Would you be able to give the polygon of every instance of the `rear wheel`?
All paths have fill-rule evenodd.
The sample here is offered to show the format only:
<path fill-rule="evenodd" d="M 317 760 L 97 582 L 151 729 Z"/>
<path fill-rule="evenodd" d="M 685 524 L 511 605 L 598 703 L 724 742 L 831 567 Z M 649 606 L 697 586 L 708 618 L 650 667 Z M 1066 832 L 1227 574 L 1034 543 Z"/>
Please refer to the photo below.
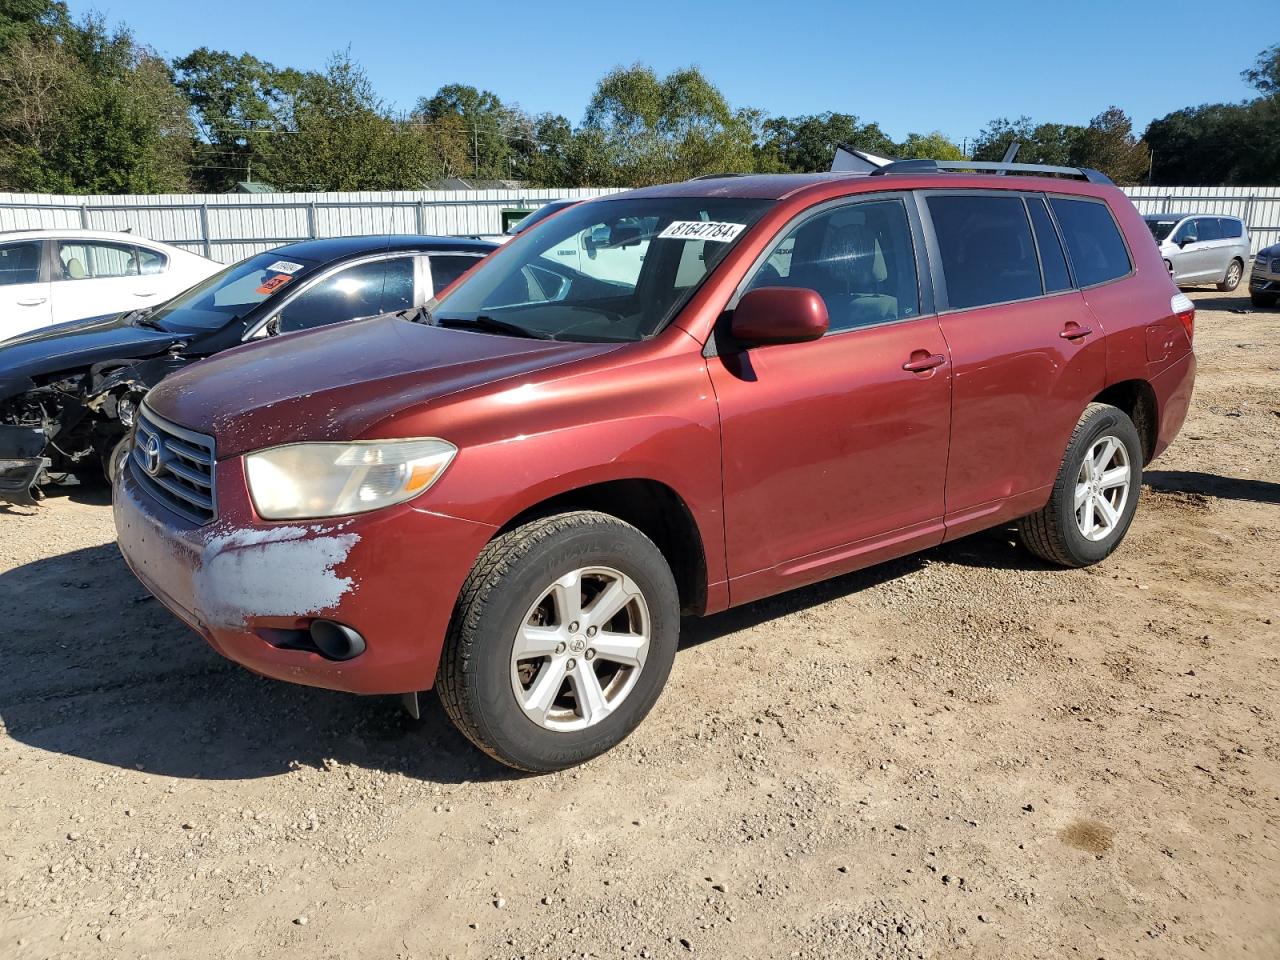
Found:
<path fill-rule="evenodd" d="M 1070 440 L 1048 502 L 1040 511 L 1019 521 L 1020 538 L 1031 551 L 1047 561 L 1069 567 L 1084 567 L 1104 559 L 1119 545 L 1131 523 L 1137 507 L 1142 473 L 1142 445 L 1134 424 L 1124 412 L 1111 405 L 1093 403 L 1083 413 Z"/>
<path fill-rule="evenodd" d="M 1275 293 L 1251 291 L 1250 296 L 1251 304 L 1256 307 L 1275 307 L 1280 296 Z"/>
<path fill-rule="evenodd" d="M 1238 287 L 1243 275 L 1243 262 L 1238 259 L 1233 259 L 1229 265 L 1223 281 L 1217 284 L 1217 290 L 1224 292 L 1229 292 L 1233 291 Z"/>
<path fill-rule="evenodd" d="M 470 741 L 503 763 L 530 772 L 547 772 L 577 765 L 612 748 L 638 726 L 661 694 L 674 659 L 679 630 L 679 601 L 673 576 L 659 549 L 635 527 L 606 514 L 582 511 L 535 520 L 496 538 L 482 553 L 463 587 L 445 644 L 437 690 L 446 712 Z"/>

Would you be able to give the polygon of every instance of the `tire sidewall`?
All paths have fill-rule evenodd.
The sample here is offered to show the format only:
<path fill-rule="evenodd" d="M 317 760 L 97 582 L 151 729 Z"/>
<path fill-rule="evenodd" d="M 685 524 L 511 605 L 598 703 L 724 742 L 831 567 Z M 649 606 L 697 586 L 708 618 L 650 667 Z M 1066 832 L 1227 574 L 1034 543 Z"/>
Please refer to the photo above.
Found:
<path fill-rule="evenodd" d="M 542 538 L 516 563 L 496 577 L 476 622 L 472 641 L 474 706 L 477 718 L 494 747 L 521 767 L 532 770 L 553 770 L 575 765 L 610 749 L 637 727 L 659 698 L 674 660 L 679 634 L 679 602 L 676 584 L 662 555 L 651 541 L 630 525 L 603 520 Z M 526 716 L 515 697 L 510 680 L 512 645 L 530 607 L 555 579 L 578 568 L 607 566 L 623 572 L 641 588 L 649 612 L 650 641 L 645 663 L 631 692 L 612 714 L 585 730 L 561 732 L 543 729 Z"/>
<path fill-rule="evenodd" d="M 1116 407 L 1104 407 L 1088 416 L 1085 429 L 1076 434 L 1064 457 L 1063 476 L 1056 493 L 1058 514 L 1063 543 L 1076 561 L 1083 565 L 1097 563 L 1112 553 L 1125 536 L 1137 511 L 1141 488 L 1143 456 L 1141 442 L 1135 426 L 1125 413 Z M 1074 502 L 1076 480 L 1086 454 L 1100 438 L 1107 435 L 1113 436 L 1125 446 L 1129 459 L 1131 475 L 1129 492 L 1120 520 L 1113 531 L 1103 540 L 1091 541 L 1082 534 L 1076 521 Z"/>

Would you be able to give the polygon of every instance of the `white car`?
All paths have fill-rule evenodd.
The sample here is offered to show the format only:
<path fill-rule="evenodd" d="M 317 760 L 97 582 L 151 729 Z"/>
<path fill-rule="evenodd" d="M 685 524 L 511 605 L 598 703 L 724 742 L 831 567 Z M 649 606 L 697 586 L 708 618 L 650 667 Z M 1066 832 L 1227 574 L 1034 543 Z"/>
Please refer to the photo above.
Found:
<path fill-rule="evenodd" d="M 68 229 L 0 231 L 0 340 L 53 324 L 95 316 L 120 313 L 161 303 L 222 269 L 224 265 L 173 246 L 125 233 Z"/>

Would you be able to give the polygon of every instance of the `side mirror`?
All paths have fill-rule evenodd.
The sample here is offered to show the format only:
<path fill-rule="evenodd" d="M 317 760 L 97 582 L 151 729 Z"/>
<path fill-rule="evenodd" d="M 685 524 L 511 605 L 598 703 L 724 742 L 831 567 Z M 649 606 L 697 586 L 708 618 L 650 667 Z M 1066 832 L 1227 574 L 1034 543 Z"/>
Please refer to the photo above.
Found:
<path fill-rule="evenodd" d="M 829 325 L 828 311 L 822 297 L 812 289 L 784 287 L 762 287 L 748 292 L 741 298 L 733 312 L 730 331 L 735 340 L 747 345 L 804 342 L 819 339 L 827 332 Z"/>
<path fill-rule="evenodd" d="M 1195 242 L 1197 238 L 1190 236 L 1184 236 L 1176 242 L 1180 248 L 1184 248 L 1187 244 Z"/>

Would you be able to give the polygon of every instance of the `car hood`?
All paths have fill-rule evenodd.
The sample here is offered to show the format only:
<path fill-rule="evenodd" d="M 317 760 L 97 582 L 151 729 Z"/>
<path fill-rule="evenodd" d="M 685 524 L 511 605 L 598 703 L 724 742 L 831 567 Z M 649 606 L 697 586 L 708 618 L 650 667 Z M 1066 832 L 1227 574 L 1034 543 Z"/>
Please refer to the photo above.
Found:
<path fill-rule="evenodd" d="M 5 396 L 11 386 L 23 384 L 36 377 L 83 369 L 101 361 L 123 359 L 142 359 L 160 354 L 185 337 L 179 334 L 124 323 L 120 314 L 56 324 L 0 342 L 0 397 Z"/>
<path fill-rule="evenodd" d="M 1276 244 L 1271 246 L 1260 249 L 1256 257 L 1268 259 L 1274 257 L 1280 257 L 1280 244 Z"/>
<path fill-rule="evenodd" d="M 290 442 L 358 439 L 385 418 L 458 392 L 617 349 L 619 344 L 590 344 L 544 341 L 428 326 L 391 317 L 379 317 L 251 343 L 215 355 L 168 377 L 148 394 L 147 404 L 155 413 L 179 425 L 215 437 L 219 458 Z"/>

